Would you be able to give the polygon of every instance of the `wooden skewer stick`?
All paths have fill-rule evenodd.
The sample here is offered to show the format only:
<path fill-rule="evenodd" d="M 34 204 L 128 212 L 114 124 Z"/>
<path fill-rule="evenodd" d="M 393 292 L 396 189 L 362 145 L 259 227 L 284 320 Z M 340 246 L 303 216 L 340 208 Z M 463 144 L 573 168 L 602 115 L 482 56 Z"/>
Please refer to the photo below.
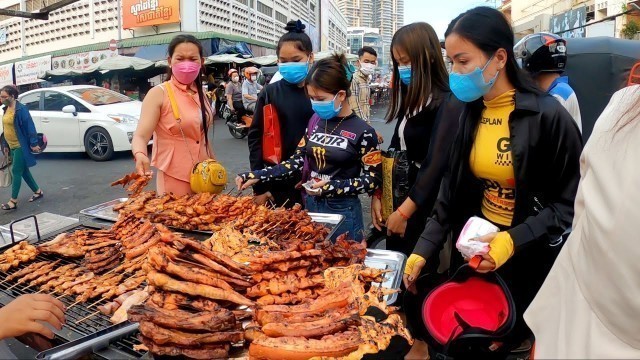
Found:
<path fill-rule="evenodd" d="M 67 295 L 64 293 L 59 296 L 55 298 L 57 299 L 60 299 L 65 296 Z"/>
<path fill-rule="evenodd" d="M 24 284 L 19 282 L 13 285 L 6 289 L 9 290 L 10 290 L 19 285 Z"/>
<path fill-rule="evenodd" d="M 67 310 L 82 302 L 81 300 L 77 300 L 77 301 L 73 303 L 69 306 L 68 305 Z"/>
<path fill-rule="evenodd" d="M 95 302 L 88 306 L 87 305 L 87 309 L 91 308 L 95 306 L 100 303 L 100 302 L 104 300 L 105 299 L 101 297 L 98 301 Z"/>
<path fill-rule="evenodd" d="M 285 206 L 289 201 L 289 199 L 286 199 L 284 203 L 282 204 L 280 208 L 284 208 Z"/>
<path fill-rule="evenodd" d="M 81 323 L 94 316 L 98 315 L 100 312 L 99 310 L 81 319 L 74 323 L 76 324 L 76 325 Z"/>

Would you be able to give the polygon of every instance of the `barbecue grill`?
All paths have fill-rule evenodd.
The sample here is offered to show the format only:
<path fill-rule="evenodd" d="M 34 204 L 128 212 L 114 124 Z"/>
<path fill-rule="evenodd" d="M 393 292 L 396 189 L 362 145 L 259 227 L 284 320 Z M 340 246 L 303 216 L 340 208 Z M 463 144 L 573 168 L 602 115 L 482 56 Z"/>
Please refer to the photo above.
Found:
<path fill-rule="evenodd" d="M 100 313 L 94 314 L 97 310 L 97 306 L 105 304 L 109 301 L 103 299 L 99 302 L 90 300 L 86 303 L 80 303 L 70 307 L 75 302 L 75 298 L 68 296 L 64 296 L 58 299 L 67 306 L 66 317 L 66 323 L 60 331 L 54 330 L 58 342 L 67 343 L 109 328 L 113 326 L 108 317 Z M 140 359 L 146 352 L 134 351 L 134 346 L 141 344 L 136 333 L 111 343 L 107 348 L 95 351 L 96 355 L 106 359 Z M 38 292 L 38 287 L 27 288 L 28 283 L 18 285 L 14 287 L 15 281 L 0 284 L 0 303 L 5 306 L 11 301 L 21 295 L 34 293 Z M 4 272 L 0 272 L 0 278 L 4 279 L 8 276 L 24 268 L 35 261 L 51 261 L 60 260 L 59 266 L 73 263 L 80 265 L 82 258 L 70 259 L 51 254 L 38 254 L 35 260 Z M 50 241 L 61 233 L 87 229 L 94 230 L 95 228 L 82 225 L 74 225 L 50 234 L 34 245 Z"/>

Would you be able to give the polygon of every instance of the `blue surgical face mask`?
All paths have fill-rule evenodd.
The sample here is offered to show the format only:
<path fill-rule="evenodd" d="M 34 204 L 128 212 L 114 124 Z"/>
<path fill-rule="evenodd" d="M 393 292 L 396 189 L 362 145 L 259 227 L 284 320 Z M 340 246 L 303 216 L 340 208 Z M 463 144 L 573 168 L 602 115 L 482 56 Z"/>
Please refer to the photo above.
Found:
<path fill-rule="evenodd" d="M 323 101 L 319 101 L 311 100 L 312 108 L 317 115 L 322 119 L 327 120 L 336 117 L 340 113 L 342 106 L 341 104 L 336 110 L 335 105 L 335 101 L 338 94 L 336 94 L 332 100 Z"/>
<path fill-rule="evenodd" d="M 410 83 L 412 74 L 411 65 L 406 65 L 404 66 L 399 66 L 398 68 L 400 79 L 405 85 L 409 85 Z"/>
<path fill-rule="evenodd" d="M 492 56 L 482 69 L 478 68 L 467 74 L 461 74 L 453 72 L 449 74 L 449 82 L 450 88 L 454 95 L 460 100 L 464 102 L 472 102 L 487 94 L 491 89 L 495 82 L 499 73 L 499 70 L 492 79 L 486 82 L 483 75 L 484 71 L 493 58 Z"/>
<path fill-rule="evenodd" d="M 306 62 L 296 62 L 278 63 L 279 72 L 280 72 L 284 80 L 290 83 L 294 84 L 298 84 L 302 82 L 306 77 L 308 73 L 309 65 L 308 59 Z"/>

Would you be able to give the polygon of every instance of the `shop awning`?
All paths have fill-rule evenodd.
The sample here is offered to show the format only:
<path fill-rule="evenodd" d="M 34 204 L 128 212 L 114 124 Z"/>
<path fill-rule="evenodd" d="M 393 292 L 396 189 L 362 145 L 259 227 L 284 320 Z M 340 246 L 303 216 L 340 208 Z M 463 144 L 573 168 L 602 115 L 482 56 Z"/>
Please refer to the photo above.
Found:
<path fill-rule="evenodd" d="M 118 55 L 118 56 L 105 59 L 83 70 L 59 69 L 47 71 L 42 78 L 44 79 L 52 77 L 67 76 L 71 77 L 89 74 L 96 72 L 100 72 L 104 73 L 109 71 L 126 70 L 131 70 L 138 71 L 152 68 L 156 65 L 148 60 L 132 57 Z"/>
<path fill-rule="evenodd" d="M 222 39 L 246 43 L 272 49 L 276 48 L 275 44 L 265 42 L 240 36 L 215 32 L 199 32 L 195 33 L 183 32 L 175 32 L 148 36 L 125 39 L 120 41 L 119 48 L 125 48 L 156 45 L 167 44 L 177 35 L 182 34 L 189 34 L 195 36 L 198 40 L 211 39 Z M 109 48 L 109 42 L 102 42 L 91 44 L 59 50 L 31 55 L 6 61 L 0 62 L 0 65 L 26 60 L 33 58 L 49 55 L 53 57 L 57 57 L 92 51 L 105 50 Z"/>
<path fill-rule="evenodd" d="M 320 60 L 324 58 L 326 58 L 334 54 L 337 51 L 323 51 L 321 52 L 316 52 L 314 56 L 314 60 Z M 358 56 L 354 54 L 346 53 L 344 53 L 347 59 L 347 61 L 354 61 L 358 60 Z"/>

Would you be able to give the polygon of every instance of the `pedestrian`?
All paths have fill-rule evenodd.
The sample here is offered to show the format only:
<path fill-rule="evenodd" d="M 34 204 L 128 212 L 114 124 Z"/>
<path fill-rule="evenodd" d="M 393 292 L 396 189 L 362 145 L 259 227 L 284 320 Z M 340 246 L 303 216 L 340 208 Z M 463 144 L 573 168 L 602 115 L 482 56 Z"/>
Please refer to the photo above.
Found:
<path fill-rule="evenodd" d="M 24 335 L 30 333 L 38 334 L 53 340 L 55 333 L 49 328 L 52 327 L 60 331 L 65 323 L 65 317 L 64 312 L 66 309 L 63 303 L 50 295 L 46 294 L 26 294 L 18 297 L 5 306 L 0 308 L 0 340 Z"/>
<path fill-rule="evenodd" d="M 158 194 L 172 193 L 178 196 L 191 194 L 190 175 L 194 164 L 215 156 L 210 146 L 207 134 L 213 120 L 213 113 L 209 102 L 204 93 L 201 82 L 204 60 L 204 54 L 201 42 L 191 35 L 177 35 L 170 43 L 168 49 L 169 77 L 168 81 L 151 89 L 143 101 L 141 117 L 132 142 L 132 151 L 135 159 L 137 174 L 151 176 L 150 166 L 154 166 L 157 170 L 156 185 Z M 169 90 L 174 94 L 181 120 L 177 122 L 169 96 Z M 147 145 L 153 136 L 152 160 L 147 155 Z"/>
<path fill-rule="evenodd" d="M 535 358 L 640 359 L 640 335 L 635 314 L 640 313 L 638 298 L 640 294 L 640 249 L 637 245 L 640 193 L 640 173 L 637 169 L 637 160 L 640 154 L 640 85 L 635 85 L 616 92 L 599 118 L 585 147 L 581 164 L 581 178 L 575 205 L 575 219 L 572 233 L 540 290 L 525 314 L 525 320 L 536 336 Z"/>
<path fill-rule="evenodd" d="M 258 93 L 262 90 L 263 86 L 258 83 L 258 78 L 259 70 L 254 67 L 248 67 L 244 69 L 245 79 L 242 85 L 242 99 L 245 110 L 253 114 L 255 111 Z"/>
<path fill-rule="evenodd" d="M 534 33 L 526 36 L 517 43 L 514 48 L 514 53 L 520 67 L 524 69 L 532 75 L 539 87 L 555 97 L 567 110 L 572 116 L 581 132 L 582 126 L 580 109 L 577 97 L 574 90 L 569 84 L 569 76 L 563 75 L 566 65 L 568 56 L 566 40 L 554 34 L 548 33 Z"/>
<path fill-rule="evenodd" d="M 285 28 L 286 33 L 279 39 L 276 50 L 278 58 L 278 68 L 284 79 L 269 83 L 259 95 L 251 127 L 248 134 L 248 141 L 250 156 L 250 167 L 253 172 L 276 164 L 263 159 L 264 109 L 265 105 L 270 104 L 274 107 L 278 118 L 280 129 L 282 155 L 281 160 L 289 159 L 296 151 L 298 143 L 302 139 L 309 120 L 313 116 L 313 111 L 305 90 L 304 86 L 309 67 L 313 62 L 313 48 L 311 40 L 304 30 L 306 26 L 299 21 L 289 21 Z M 288 179 L 276 182 L 256 184 L 253 188 L 256 202 L 262 205 L 271 199 L 276 206 L 285 205 L 289 207 L 302 202 L 300 190 L 296 188 L 301 180 L 301 173 L 295 173 Z"/>
<path fill-rule="evenodd" d="M 387 248 L 410 255 L 426 223 L 426 219 L 434 204 L 449 157 L 449 151 L 457 130 L 459 119 L 463 106 L 450 92 L 446 68 L 440 50 L 439 40 L 435 31 L 429 24 L 422 22 L 405 25 L 395 33 L 391 44 L 394 86 L 392 92 L 392 99 L 387 115 L 387 122 L 396 121 L 395 130 L 389 148 L 406 153 L 409 163 L 402 176 L 396 173 L 393 177 L 398 179 L 402 177 L 409 179 L 407 184 L 394 184 L 393 192 L 399 199 L 393 202 L 400 204 L 384 223 L 382 220 L 380 196 L 372 197 L 372 222 L 379 231 L 385 226 L 388 237 Z M 399 188 L 404 185 L 405 191 Z"/>
<path fill-rule="evenodd" d="M 28 109 L 17 100 L 18 95 L 18 91 L 16 87 L 12 85 L 7 85 L 0 90 L 0 99 L 4 106 L 2 144 L 2 150 L 5 156 L 10 156 L 12 163 L 12 167 L 11 171 L 12 177 L 12 191 L 10 200 L 5 204 L 0 205 L 2 210 L 9 211 L 17 209 L 18 203 L 18 197 L 23 179 L 29 187 L 34 193 L 28 202 L 33 202 L 41 199 L 44 195 L 43 190 L 38 186 L 29 169 L 37 164 L 33 154 L 42 151 L 38 145 L 38 140 L 35 125 Z"/>
<path fill-rule="evenodd" d="M 227 104 L 232 112 L 236 113 L 238 120 L 245 114 L 245 109 L 243 103 L 242 88 L 242 84 L 240 81 L 240 76 L 237 70 L 232 68 L 228 71 L 228 75 L 230 80 L 226 85 L 225 90 L 225 95 L 227 99 Z"/>
<path fill-rule="evenodd" d="M 476 239 L 490 244 L 490 249 L 476 268 L 480 272 L 495 271 L 503 278 L 511 293 L 516 307 L 516 323 L 513 329 L 496 350 L 511 352 L 523 357 L 530 352 L 532 335 L 521 316 L 542 284 L 562 243 L 561 236 L 571 225 L 573 218 L 573 206 L 579 178 L 579 159 L 582 148 L 581 136 L 570 115 L 554 98 L 540 90 L 518 66 L 513 51 L 514 34 L 509 23 L 500 11 L 487 7 L 477 7 L 460 15 L 450 23 L 445 34 L 445 47 L 453 68 L 448 80 L 453 94 L 466 104 L 451 155 L 450 165 L 444 177 L 433 211 L 405 268 L 404 283 L 411 292 L 418 292 L 414 284 L 425 265 L 438 257 L 438 250 L 443 247 L 450 231 L 456 240 L 468 218 L 475 216 L 488 220 L 501 230 Z M 465 260 L 451 245 L 450 270 L 456 270 Z"/>
<path fill-rule="evenodd" d="M 313 109 L 319 118 L 301 139 L 294 155 L 282 163 L 274 166 L 239 174 L 235 181 L 240 190 L 262 182 L 272 182 L 300 171 L 307 165 L 309 169 L 309 182 L 304 184 L 307 192 L 306 209 L 311 212 L 329 213 L 344 215 L 344 221 L 336 230 L 332 238 L 333 242 L 340 234 L 349 233 L 349 238 L 359 241 L 364 240 L 364 229 L 362 208 L 358 195 L 364 193 L 372 194 L 381 184 L 381 158 L 374 129 L 355 114 L 349 105 L 348 99 L 351 79 L 354 69 L 349 66 L 344 54 L 335 54 L 330 57 L 316 62 L 307 77 L 306 86 Z"/>
<path fill-rule="evenodd" d="M 349 98 L 349 102 L 350 106 L 358 116 L 370 124 L 370 95 L 371 93 L 369 81 L 375 70 L 377 62 L 377 52 L 372 48 L 368 46 L 365 46 L 358 51 L 358 59 L 356 63 L 358 70 L 354 75 L 351 84 L 351 95 Z"/>

